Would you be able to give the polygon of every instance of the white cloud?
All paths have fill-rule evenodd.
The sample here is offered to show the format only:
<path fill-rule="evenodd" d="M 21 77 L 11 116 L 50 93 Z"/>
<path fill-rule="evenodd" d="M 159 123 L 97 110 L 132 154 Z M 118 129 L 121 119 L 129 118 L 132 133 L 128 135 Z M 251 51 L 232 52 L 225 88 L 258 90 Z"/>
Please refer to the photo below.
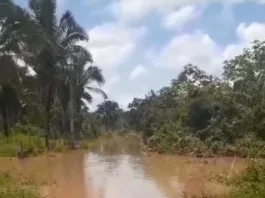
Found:
<path fill-rule="evenodd" d="M 265 38 L 264 31 L 265 33 L 265 24 L 263 23 L 258 23 L 254 22 L 248 25 L 245 23 L 243 23 L 239 24 L 236 30 L 236 34 L 239 40 L 240 41 L 234 44 L 230 44 L 227 46 L 226 47 L 223 53 L 224 59 L 230 59 L 241 53 L 243 49 L 251 46 L 251 42 L 252 42 L 255 40 L 259 40 L 263 41 Z"/>
<path fill-rule="evenodd" d="M 102 68 L 106 79 L 106 84 L 102 87 L 108 94 L 110 100 L 115 100 L 119 102 L 123 108 L 126 108 L 128 103 L 135 97 L 142 97 L 150 88 L 156 90 L 169 83 L 171 78 L 175 78 L 184 65 L 191 63 L 197 65 L 207 72 L 217 75 L 221 75 L 223 66 L 222 63 L 225 59 L 230 59 L 242 52 L 243 48 L 249 46 L 249 42 L 255 39 L 265 39 L 265 24 L 259 23 L 253 23 L 249 24 L 243 23 L 239 24 L 235 32 L 237 40 L 225 46 L 218 43 L 208 33 L 201 30 L 195 30 L 192 32 L 181 34 L 179 32 L 172 36 L 170 40 L 161 47 L 153 46 L 146 46 L 145 51 L 139 47 L 146 32 L 145 27 L 133 27 L 126 23 L 107 23 L 97 26 L 89 31 L 90 41 L 86 46 L 91 52 L 96 63 Z M 140 20 L 151 11 L 156 11 L 160 12 L 166 27 L 181 30 L 186 23 L 194 19 L 199 14 L 196 3 L 201 3 L 210 2 L 210 0 L 147 0 L 121 0 L 116 5 L 116 11 L 118 11 L 118 17 L 125 17 L 121 20 L 130 21 Z M 224 8 L 223 14 L 227 15 L 232 13 L 231 7 Z M 152 66 L 147 68 L 142 65 L 137 65 L 141 63 Z M 95 101 L 102 102 L 101 98 L 96 96 Z M 127 67 L 135 64 L 134 68 Z M 234 25 L 232 19 L 229 24 Z M 145 78 L 138 78 L 143 74 Z M 229 1 L 225 0 L 226 4 Z M 238 2 L 245 0 L 238 0 Z M 229 16 L 226 21 L 230 19 Z M 138 52 L 135 54 L 137 48 Z"/>
<path fill-rule="evenodd" d="M 147 16 L 150 12 L 155 11 L 165 13 L 181 7 L 183 6 L 200 4 L 211 3 L 233 4 L 238 3 L 247 2 L 251 2 L 264 3 L 265 1 L 263 0 L 118 0 L 120 1 L 116 1 L 113 5 L 113 10 L 115 15 L 121 20 L 127 22 L 138 21 Z"/>
<path fill-rule="evenodd" d="M 229 4 L 224 4 L 222 9 L 221 13 L 216 15 L 213 20 L 217 25 L 218 23 L 218 29 L 216 29 L 216 32 L 218 32 L 218 34 L 224 36 L 228 36 L 228 33 L 232 32 L 234 27 L 235 27 L 236 23 L 236 19 L 234 11 L 234 9 L 233 5 Z"/>
<path fill-rule="evenodd" d="M 259 23 L 252 23 L 248 25 L 242 23 L 237 26 L 236 34 L 239 40 L 224 47 L 215 42 L 209 35 L 198 30 L 192 33 L 179 35 L 174 36 L 162 49 L 156 50 L 152 49 L 152 51 L 147 52 L 148 58 L 149 60 L 152 59 L 156 61 L 152 63 L 158 67 L 163 67 L 172 70 L 179 71 L 185 65 L 190 63 L 198 66 L 209 73 L 217 75 L 221 75 L 223 66 L 222 64 L 224 60 L 230 59 L 241 53 L 243 49 L 250 46 L 252 41 L 256 39 L 261 40 L 265 40 L 265 24 Z M 151 58 L 149 54 L 154 54 Z M 160 56 L 156 57 L 158 53 Z"/>
<path fill-rule="evenodd" d="M 142 75 L 146 74 L 148 70 L 147 69 L 147 68 L 141 65 L 137 65 L 133 71 L 132 71 L 130 75 L 130 79 L 133 80 L 137 78 Z"/>
<path fill-rule="evenodd" d="M 113 90 L 115 90 L 115 86 L 120 82 L 121 78 L 118 74 L 114 74 L 116 75 L 107 76 L 107 79 L 106 84 L 105 84 L 101 87 L 100 88 L 107 94 L 108 98 L 108 99 L 112 100 L 114 99 L 113 94 Z M 96 109 L 97 105 L 103 102 L 104 100 L 104 99 L 100 94 L 90 93 L 93 97 L 93 103 L 89 105 L 91 111 L 97 110 Z M 98 87 L 98 85 L 94 84 L 90 84 L 91 87 Z"/>
<path fill-rule="evenodd" d="M 26 65 L 26 64 L 23 59 L 19 58 L 20 57 L 13 56 L 13 60 L 15 61 L 17 65 L 21 67 L 25 67 Z"/>
<path fill-rule="evenodd" d="M 209 35 L 199 30 L 197 30 L 191 33 L 177 34 L 171 38 L 172 39 L 161 48 L 157 48 L 154 46 L 149 47 L 145 52 L 147 57 L 144 57 L 144 53 L 139 57 L 139 61 L 146 60 L 149 65 L 154 66 L 148 69 L 142 65 L 136 65 L 128 76 L 124 74 L 112 67 L 116 60 L 112 59 L 113 54 L 116 54 L 116 59 L 120 55 L 115 52 L 110 51 L 111 56 L 105 56 L 104 60 L 106 63 L 110 63 L 106 78 L 107 83 L 103 88 L 109 95 L 109 99 L 118 101 L 124 109 L 126 108 L 128 103 L 135 97 L 143 97 L 148 90 L 152 89 L 156 90 L 169 83 L 171 78 L 175 78 L 184 65 L 191 63 L 197 65 L 205 71 L 219 76 L 222 74 L 223 68 L 222 62 L 227 59 L 230 59 L 241 53 L 244 47 L 250 46 L 249 42 L 255 39 L 265 39 L 265 34 L 263 37 L 263 32 L 265 32 L 265 24 L 259 23 L 254 23 L 248 24 L 242 23 L 238 25 L 235 33 L 238 40 L 225 46 L 223 46 L 218 43 Z M 110 32 L 112 40 L 110 41 L 106 34 L 101 34 L 94 30 L 95 38 L 91 43 L 94 48 L 103 48 L 107 45 L 112 45 L 123 46 L 124 41 L 128 40 L 131 38 L 130 34 L 120 32 L 119 36 Z M 102 102 L 102 99 L 96 96 L 95 101 Z M 122 64 L 120 68 L 124 68 L 128 64 Z M 138 77 L 145 74 L 145 78 L 138 78 Z M 123 61 L 129 58 L 131 56 L 127 56 Z M 136 42 L 134 48 L 136 48 L 138 44 Z M 106 69 L 102 71 L 106 73 Z M 133 80 L 137 78 L 136 82 Z M 131 81 L 126 80 L 129 78 Z"/>
<path fill-rule="evenodd" d="M 64 2 L 64 0 L 57 0 L 57 3 L 59 6 L 63 4 Z"/>
<path fill-rule="evenodd" d="M 97 26 L 92 29 L 88 33 L 90 37 L 90 42 L 83 44 L 89 49 L 93 56 L 94 60 L 98 65 L 104 69 L 108 69 L 118 65 L 122 64 L 123 61 L 127 60 L 134 51 L 137 45 L 139 40 L 145 35 L 145 27 L 133 28 L 125 27 L 121 25 L 114 23 L 105 23 L 105 24 Z"/>
<path fill-rule="evenodd" d="M 108 94 L 111 93 L 111 92 L 113 88 L 121 79 L 122 78 L 118 75 L 112 75 L 108 80 L 105 86 L 104 85 L 104 89 Z"/>
<path fill-rule="evenodd" d="M 90 38 L 90 42 L 81 42 L 80 44 L 88 49 L 91 53 L 95 62 L 99 67 L 103 69 L 103 74 L 106 79 L 106 84 L 102 88 L 109 95 L 111 100 L 115 98 L 114 96 L 117 92 L 116 86 L 120 80 L 120 76 L 116 70 L 127 61 L 128 61 L 133 54 L 140 41 L 144 36 L 146 31 L 145 27 L 140 27 L 136 28 L 126 27 L 116 23 L 104 23 L 106 24 L 99 25 L 95 27 L 88 32 Z M 95 109 L 97 104 L 103 101 L 102 97 L 97 95 L 93 94 L 95 103 L 94 101 L 92 105 L 90 105 L 91 109 Z"/>
<path fill-rule="evenodd" d="M 236 31 L 238 37 L 242 40 L 247 42 L 251 42 L 256 39 L 261 40 L 263 40 L 265 38 L 264 34 L 265 30 L 265 24 L 259 23 L 254 22 L 249 25 L 245 24 L 246 23 L 241 23 L 238 27 Z"/>
<path fill-rule="evenodd" d="M 196 17 L 200 14 L 196 11 L 195 6 L 188 5 L 181 8 L 166 15 L 165 16 L 163 20 L 163 24 L 166 28 L 175 29 L 182 29 L 185 24 L 190 21 L 196 18 Z"/>
<path fill-rule="evenodd" d="M 169 43 L 162 49 L 156 54 L 160 54 L 159 60 L 156 64 L 161 67 L 165 67 L 179 71 L 184 65 L 191 63 L 199 66 L 203 69 L 207 70 L 213 73 L 219 72 L 213 66 L 221 62 L 219 55 L 221 53 L 216 43 L 211 39 L 209 35 L 205 34 L 200 31 L 195 32 L 190 34 L 185 34 L 178 36 L 173 37 Z"/>

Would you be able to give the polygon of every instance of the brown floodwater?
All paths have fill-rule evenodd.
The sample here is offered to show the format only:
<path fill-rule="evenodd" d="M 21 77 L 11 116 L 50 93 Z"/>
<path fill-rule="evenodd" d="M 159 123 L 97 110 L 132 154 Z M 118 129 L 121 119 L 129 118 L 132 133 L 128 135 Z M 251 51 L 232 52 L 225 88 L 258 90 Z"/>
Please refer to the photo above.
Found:
<path fill-rule="evenodd" d="M 195 196 L 201 196 L 205 193 L 214 195 L 226 192 L 229 188 L 225 186 L 211 182 L 206 179 L 207 175 L 225 171 L 241 170 L 245 167 L 246 163 L 244 159 L 224 158 L 198 159 L 190 157 L 184 157 L 160 155 L 155 155 L 149 156 L 141 154 L 139 145 L 135 144 L 127 145 L 125 140 L 126 148 L 121 147 L 113 149 L 113 145 L 105 147 L 101 145 L 91 152 L 87 151 L 76 151 L 57 155 L 54 157 L 48 156 L 44 156 L 20 160 L 16 159 L 0 159 L 1 166 L 0 170 L 14 169 L 23 174 L 45 179 L 49 181 L 49 185 L 43 189 L 43 197 L 50 198 L 150 198 L 183 198 Z"/>

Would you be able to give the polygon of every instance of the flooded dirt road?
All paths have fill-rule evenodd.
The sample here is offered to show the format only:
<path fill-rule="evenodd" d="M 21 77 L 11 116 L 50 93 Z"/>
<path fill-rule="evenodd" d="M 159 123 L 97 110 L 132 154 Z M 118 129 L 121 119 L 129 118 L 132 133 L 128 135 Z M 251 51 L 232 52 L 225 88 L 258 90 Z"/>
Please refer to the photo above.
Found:
<path fill-rule="evenodd" d="M 205 178 L 209 173 L 216 173 L 229 170 L 234 159 L 230 158 L 199 159 L 188 157 L 183 157 L 160 155 L 146 156 L 141 154 L 139 146 L 133 145 L 113 149 L 109 144 L 106 148 L 100 143 L 98 148 L 91 152 L 85 151 L 76 151 L 59 155 L 55 157 L 50 157 L 44 156 L 20 160 L 14 159 L 10 160 L 2 159 L 0 161 L 2 169 L 16 169 L 22 173 L 34 176 L 50 181 L 49 185 L 44 190 L 43 196 L 49 198 L 150 198 L 184 198 L 194 196 L 199 196 L 204 193 L 211 194 L 218 194 L 226 191 L 227 187 L 207 181 Z M 237 159 L 234 164 L 234 169 L 239 170 L 244 168 L 246 164 L 244 160 Z"/>

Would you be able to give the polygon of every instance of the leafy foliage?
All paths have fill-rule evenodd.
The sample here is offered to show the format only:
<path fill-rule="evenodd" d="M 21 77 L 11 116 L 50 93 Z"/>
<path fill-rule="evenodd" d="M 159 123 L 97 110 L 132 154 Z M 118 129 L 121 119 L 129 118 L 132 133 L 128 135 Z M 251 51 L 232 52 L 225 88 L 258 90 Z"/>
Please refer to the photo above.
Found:
<path fill-rule="evenodd" d="M 236 177 L 237 178 L 232 178 L 236 181 L 232 182 L 235 187 L 230 194 L 229 197 L 234 198 L 238 197 L 247 198 L 257 197 L 258 198 L 264 197 L 265 189 L 265 172 L 264 163 L 262 162 L 251 162 L 248 166 L 246 170 L 241 175 Z"/>
<path fill-rule="evenodd" d="M 21 179 L 19 180 L 8 172 L 4 172 L 6 173 L 0 173 L 0 198 L 26 198 L 24 197 L 31 198 L 36 198 L 40 197 L 38 190 L 37 185 L 30 184 L 30 181 L 23 179 L 26 181 L 20 181 Z"/>
<path fill-rule="evenodd" d="M 245 49 L 243 53 L 233 59 L 224 62 L 224 70 L 223 79 L 218 78 L 208 74 L 196 66 L 190 64 L 184 67 L 182 71 L 175 80 L 174 78 L 169 87 L 164 87 L 157 92 L 152 91 L 143 99 L 135 98 L 128 106 L 129 110 L 127 113 L 130 127 L 138 131 L 142 131 L 144 135 L 144 140 L 148 146 L 157 151 L 181 154 L 194 154 L 199 156 L 220 155 L 259 156 L 263 158 L 264 154 L 262 151 L 265 145 L 265 138 L 264 133 L 265 129 L 264 98 L 264 85 L 265 77 L 264 62 L 265 42 L 255 41 L 251 49 Z"/>
<path fill-rule="evenodd" d="M 108 100 L 99 105 L 96 111 L 96 115 L 97 113 L 103 121 L 104 124 L 107 131 L 112 130 L 112 131 L 119 128 L 123 128 L 125 124 L 122 115 L 123 117 L 123 112 L 120 108 L 117 102 Z"/>
<path fill-rule="evenodd" d="M 20 7 L 10 0 L 0 0 L 0 23 L 1 27 L 0 34 L 0 106 L 1 119 L 0 122 L 3 127 L 6 137 L 15 132 L 31 135 L 45 136 L 46 140 L 46 146 L 49 146 L 49 140 L 55 138 L 68 137 L 71 128 L 73 133 L 74 138 L 80 138 L 83 131 L 83 124 L 88 114 L 87 104 L 92 102 L 92 98 L 91 92 L 98 93 L 107 98 L 106 94 L 98 87 L 94 87 L 91 83 L 96 83 L 101 86 L 105 81 L 101 70 L 93 64 L 93 58 L 86 48 L 82 47 L 78 42 L 88 42 L 88 36 L 85 31 L 78 23 L 70 11 L 66 11 L 57 21 L 57 0 L 29 0 L 28 8 L 26 9 Z"/>

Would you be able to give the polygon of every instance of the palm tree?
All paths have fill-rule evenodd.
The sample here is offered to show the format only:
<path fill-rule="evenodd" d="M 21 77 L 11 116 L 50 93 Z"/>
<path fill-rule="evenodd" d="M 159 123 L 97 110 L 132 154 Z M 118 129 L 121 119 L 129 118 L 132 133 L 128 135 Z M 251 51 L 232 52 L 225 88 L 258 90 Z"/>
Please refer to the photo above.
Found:
<path fill-rule="evenodd" d="M 0 38 L 1 51 L 23 59 L 27 66 L 31 66 L 36 74 L 37 93 L 41 99 L 45 113 L 44 126 L 46 134 L 46 145 L 49 146 L 49 138 L 51 135 L 50 129 L 51 109 L 55 99 L 58 86 L 61 86 L 63 81 L 69 90 L 69 99 L 66 100 L 69 105 L 71 134 L 74 134 L 74 106 L 76 102 L 77 111 L 84 105 L 81 97 L 90 102 L 92 98 L 85 90 L 97 92 L 104 94 L 100 89 L 89 86 L 85 88 L 86 84 L 94 81 L 102 84 L 104 80 L 100 70 L 96 67 L 92 66 L 82 73 L 76 74 L 78 68 L 81 72 L 87 62 L 93 63 L 91 54 L 84 48 L 76 43 L 79 41 L 88 41 L 88 36 L 82 27 L 78 25 L 70 11 L 66 11 L 61 17 L 58 22 L 56 18 L 56 0 L 29 0 L 29 9 L 23 9 L 14 4 L 12 0 L 0 0 L 0 22 L 2 35 Z M 65 70 L 67 75 L 62 77 L 61 72 Z M 78 67 L 80 65 L 83 67 Z"/>
<path fill-rule="evenodd" d="M 11 115 L 15 115 L 21 107 L 21 101 L 20 103 L 19 93 L 20 85 L 21 81 L 17 65 L 13 59 L 13 57 L 9 55 L 4 55 L 0 56 L 0 92 L 0 110 L 3 122 L 5 136 L 9 136 L 9 125 L 8 121 L 11 116 Z"/>
<path fill-rule="evenodd" d="M 106 130 L 109 131 L 110 129 L 113 130 L 116 123 L 117 122 L 120 115 L 121 111 L 117 102 L 108 100 L 108 101 L 103 102 L 103 103 L 98 105 L 98 107 L 96 111 L 96 113 L 103 117 L 103 118 L 105 125 Z"/>
<path fill-rule="evenodd" d="M 69 110 L 70 114 L 80 114 L 83 110 L 87 109 L 86 103 L 92 103 L 92 97 L 90 94 L 90 92 L 100 93 L 106 100 L 107 96 L 100 88 L 93 87 L 89 84 L 93 83 L 97 83 L 98 85 L 102 85 L 105 81 L 101 70 L 96 66 L 90 66 L 87 68 L 86 64 L 90 62 L 90 59 L 87 59 L 87 56 L 83 57 L 84 56 L 72 57 L 74 63 L 72 68 L 68 67 L 69 68 L 61 73 L 64 75 L 63 80 L 58 88 L 59 97 L 62 103 L 63 108 L 66 116 L 67 110 Z M 75 127 L 73 126 L 74 120 L 73 115 L 70 115 L 70 123 L 73 124 L 69 126 Z M 75 132 L 71 132 L 72 136 Z M 67 77 L 71 76 L 71 78 Z"/>
<path fill-rule="evenodd" d="M 23 60 L 27 57 L 27 48 L 30 47 L 33 49 L 35 44 L 40 44 L 42 40 L 38 30 L 36 29 L 36 25 L 31 18 L 29 13 L 15 4 L 10 0 L 0 0 L 0 24 L 1 28 L 0 33 L 0 98 L 0 108 L 6 137 L 9 133 L 9 125 L 12 117 L 17 114 L 19 110 L 21 110 L 22 101 L 25 97 L 24 88 L 22 88 L 22 80 L 24 80 L 27 72 L 27 68 L 23 68 L 18 66 L 15 60 L 19 58 Z"/>
<path fill-rule="evenodd" d="M 82 54 L 91 57 L 86 49 L 76 44 L 79 41 L 88 40 L 88 36 L 82 27 L 78 25 L 70 11 L 66 11 L 62 16 L 58 23 L 56 17 L 56 0 L 29 0 L 29 12 L 32 20 L 36 28 L 40 31 L 39 35 L 43 37 L 41 45 L 34 47 L 30 47 L 26 50 L 30 51 L 27 55 L 27 63 L 31 65 L 36 74 L 38 80 L 39 94 L 45 109 L 45 121 L 44 125 L 46 133 L 46 145 L 49 146 L 49 138 L 51 134 L 50 131 L 51 108 L 54 101 L 56 87 L 59 79 L 59 73 L 62 67 L 69 67 L 70 63 L 69 61 L 72 54 Z"/>
<path fill-rule="evenodd" d="M 84 65 L 78 68 L 80 70 L 75 72 L 75 82 L 76 82 L 74 90 L 75 94 L 76 109 L 78 113 L 79 112 L 84 108 L 86 108 L 86 103 L 91 103 L 92 101 L 92 97 L 90 93 L 91 92 L 93 92 L 102 95 L 103 99 L 107 99 L 107 96 L 105 92 L 99 88 L 91 86 L 92 83 L 97 83 L 98 85 L 102 85 L 105 81 L 101 70 L 96 66 L 90 66 L 86 69 L 84 69 Z"/>

